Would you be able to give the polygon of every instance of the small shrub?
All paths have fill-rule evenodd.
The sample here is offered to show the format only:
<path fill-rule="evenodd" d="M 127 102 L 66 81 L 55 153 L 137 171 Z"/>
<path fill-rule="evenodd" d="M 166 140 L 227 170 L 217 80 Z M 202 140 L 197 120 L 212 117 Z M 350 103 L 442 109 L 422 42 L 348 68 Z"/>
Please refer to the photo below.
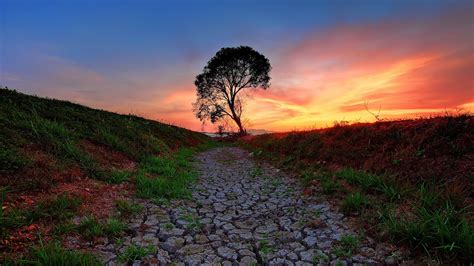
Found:
<path fill-rule="evenodd" d="M 127 246 L 123 252 L 118 256 L 119 261 L 122 262 L 129 262 L 142 259 L 143 258 L 148 255 L 152 254 L 156 252 L 156 248 L 155 247 L 150 245 L 150 246 L 145 247 L 134 245 L 130 245 L 132 246 Z"/>

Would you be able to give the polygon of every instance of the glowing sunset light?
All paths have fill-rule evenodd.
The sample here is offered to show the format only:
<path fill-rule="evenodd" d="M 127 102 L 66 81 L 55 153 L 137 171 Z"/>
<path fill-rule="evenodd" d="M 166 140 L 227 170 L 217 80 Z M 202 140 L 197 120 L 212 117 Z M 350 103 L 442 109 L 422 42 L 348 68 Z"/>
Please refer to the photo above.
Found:
<path fill-rule="evenodd" d="M 196 99 L 194 78 L 202 69 L 207 61 L 220 47 L 246 45 L 254 47 L 268 57 L 272 65 L 270 89 L 250 91 L 244 116 L 250 128 L 277 131 L 331 126 L 334 121 L 374 121 L 374 117 L 366 111 L 366 103 L 373 112 L 380 108 L 381 117 L 389 119 L 413 117 L 462 108 L 466 111 L 474 111 L 474 62 L 473 5 L 468 1 L 449 5 L 444 2 L 397 4 L 375 1 L 359 14 L 338 13 L 342 6 L 335 4 L 317 4 L 302 1 L 297 10 L 289 7 L 291 3 L 278 2 L 272 9 L 260 16 L 266 7 L 264 3 L 256 5 L 245 20 L 233 15 L 228 18 L 206 16 L 206 12 L 216 14 L 232 5 L 238 11 L 237 2 L 213 4 L 210 11 L 196 5 L 204 14 L 183 12 L 175 18 L 165 14 L 175 12 L 179 8 L 170 3 L 147 3 L 133 5 L 127 2 L 111 7 L 103 3 L 97 5 L 98 10 L 107 9 L 109 13 L 103 18 L 94 13 L 87 22 L 73 14 L 73 7 L 39 5 L 35 14 L 27 18 L 28 10 L 13 2 L 3 3 L 4 26 L 0 39 L 4 52 L 0 54 L 0 85 L 39 95 L 69 100 L 95 107 L 123 113 L 134 113 L 196 130 L 213 131 L 216 125 L 202 125 L 193 115 L 191 103 Z M 55 22 L 47 18 L 53 13 L 68 22 L 68 33 L 65 29 L 46 30 Z M 122 27 L 118 33 L 114 23 L 120 20 Z M 163 17 L 151 12 L 163 9 Z M 287 21 L 277 14 L 288 14 Z M 129 11 L 125 16 L 120 15 L 125 8 Z M 88 40 L 86 45 L 80 45 L 80 40 Z M 165 21 L 171 26 L 167 28 L 162 25 Z M 324 15 L 329 10 L 335 16 Z"/>

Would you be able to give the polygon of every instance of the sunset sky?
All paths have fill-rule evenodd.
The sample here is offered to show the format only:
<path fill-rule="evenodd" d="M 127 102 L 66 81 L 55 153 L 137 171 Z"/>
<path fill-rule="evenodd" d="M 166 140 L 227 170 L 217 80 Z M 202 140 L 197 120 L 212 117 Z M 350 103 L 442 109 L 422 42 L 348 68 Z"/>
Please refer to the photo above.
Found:
<path fill-rule="evenodd" d="M 193 116 L 191 103 L 195 100 L 194 78 L 221 47 L 248 45 L 265 55 L 272 65 L 270 89 L 250 91 L 245 116 L 249 128 L 280 131 L 330 126 L 335 120 L 370 121 L 375 120 L 365 109 L 365 101 L 375 113 L 379 108 L 382 118 L 395 118 L 416 116 L 460 108 L 474 112 L 474 1 L 430 1 L 426 0 L 374 1 L 249 1 L 139 1 L 48 1 L 0 0 L 0 84 L 30 94 L 68 100 L 93 107 L 124 113 L 132 113 L 195 130 L 215 130 L 213 125 L 204 126 Z"/>

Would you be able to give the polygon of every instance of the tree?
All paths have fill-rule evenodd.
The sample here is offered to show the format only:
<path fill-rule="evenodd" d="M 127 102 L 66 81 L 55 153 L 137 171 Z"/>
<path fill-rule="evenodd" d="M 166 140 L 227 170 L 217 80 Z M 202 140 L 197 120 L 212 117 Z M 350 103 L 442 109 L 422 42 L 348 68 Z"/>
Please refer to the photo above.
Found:
<path fill-rule="evenodd" d="M 270 78 L 269 73 L 271 69 L 269 60 L 263 55 L 248 46 L 221 48 L 213 58 L 212 57 L 204 68 L 202 73 L 196 76 L 195 83 L 197 94 L 197 101 L 193 103 L 195 116 L 202 121 L 209 120 L 213 123 L 227 116 L 235 122 L 239 129 L 240 135 L 246 132 L 241 120 L 243 109 L 243 97 L 238 93 L 247 88 L 257 88 L 268 89 Z"/>

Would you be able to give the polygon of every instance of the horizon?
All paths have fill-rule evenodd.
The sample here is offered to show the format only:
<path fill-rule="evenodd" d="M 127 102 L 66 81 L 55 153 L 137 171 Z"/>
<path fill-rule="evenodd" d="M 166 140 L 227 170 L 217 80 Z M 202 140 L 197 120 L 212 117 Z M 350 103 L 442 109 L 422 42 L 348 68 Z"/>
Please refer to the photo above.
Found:
<path fill-rule="evenodd" d="M 412 118 L 459 109 L 472 112 L 474 108 L 473 79 L 474 59 L 473 6 L 470 1 L 415 1 L 411 3 L 399 1 L 319 2 L 299 1 L 293 5 L 288 1 L 263 1 L 252 4 L 252 9 L 242 15 L 250 1 L 232 1 L 224 2 L 208 1 L 204 4 L 187 1 L 176 2 L 122 1 L 114 5 L 107 1 L 90 1 L 65 3 L 52 1 L 1 1 L 0 9 L 0 85 L 29 94 L 70 101 L 91 107 L 126 114 L 130 113 L 197 131 L 215 132 L 215 125 L 202 126 L 200 121 L 193 116 L 191 103 L 196 101 L 195 76 L 201 72 L 206 63 L 220 48 L 249 45 L 267 57 L 272 65 L 270 88 L 266 90 L 251 90 L 244 115 L 249 121 L 248 128 L 278 132 L 324 127 L 338 120 L 372 122 L 376 120 L 366 109 L 366 105 L 386 119 Z M 230 15 L 223 11 L 233 9 Z"/>

